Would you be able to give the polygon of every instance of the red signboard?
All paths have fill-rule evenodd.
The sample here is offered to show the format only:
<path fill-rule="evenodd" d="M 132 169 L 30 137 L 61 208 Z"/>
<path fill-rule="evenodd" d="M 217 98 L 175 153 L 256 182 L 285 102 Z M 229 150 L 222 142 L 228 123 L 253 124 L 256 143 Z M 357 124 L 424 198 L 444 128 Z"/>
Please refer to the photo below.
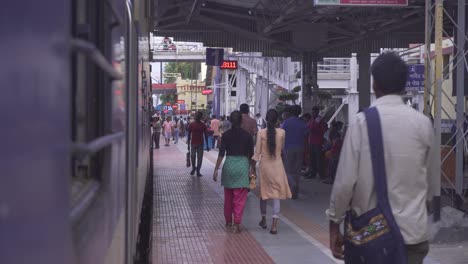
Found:
<path fill-rule="evenodd" d="M 213 93 L 214 92 L 210 89 L 206 89 L 208 90 L 203 90 L 202 93 L 204 95 L 209 95 Z"/>
<path fill-rule="evenodd" d="M 408 0 L 314 0 L 315 5 L 338 5 L 357 6 L 407 6 L 408 4 Z"/>
<path fill-rule="evenodd" d="M 220 68 L 223 69 L 236 70 L 238 67 L 238 62 L 234 60 L 225 60 L 221 66 Z"/>
<path fill-rule="evenodd" d="M 180 104 L 185 104 L 185 100 L 177 100 L 177 103 Z"/>
<path fill-rule="evenodd" d="M 177 105 L 173 105 L 173 106 L 171 107 L 175 109 L 179 107 Z"/>

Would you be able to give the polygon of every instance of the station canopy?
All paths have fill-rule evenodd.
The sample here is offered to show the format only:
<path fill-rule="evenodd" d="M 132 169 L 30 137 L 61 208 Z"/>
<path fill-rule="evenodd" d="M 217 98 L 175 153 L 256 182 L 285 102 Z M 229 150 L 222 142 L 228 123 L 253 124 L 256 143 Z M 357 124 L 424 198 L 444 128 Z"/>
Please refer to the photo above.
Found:
<path fill-rule="evenodd" d="M 164 36 L 173 37 L 175 41 L 186 41 L 203 42 L 205 46 L 216 47 L 230 47 L 239 52 L 262 52 L 263 56 L 286 56 L 298 59 L 303 52 L 310 52 L 320 57 L 344 57 L 361 51 L 379 52 L 381 48 L 407 48 L 411 43 L 424 43 L 425 21 L 425 0 L 408 0 L 408 6 L 359 6 L 337 5 L 314 5 L 314 0 L 173 0 L 153 0 L 154 14 L 153 28 L 155 36 Z M 332 0 L 337 2 L 349 0 Z"/>

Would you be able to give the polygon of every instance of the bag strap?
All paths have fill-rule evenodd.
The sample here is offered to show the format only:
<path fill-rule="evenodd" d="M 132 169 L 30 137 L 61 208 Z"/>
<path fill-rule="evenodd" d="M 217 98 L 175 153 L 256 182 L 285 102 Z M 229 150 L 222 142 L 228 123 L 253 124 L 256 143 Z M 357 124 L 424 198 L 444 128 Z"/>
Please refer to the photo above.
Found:
<path fill-rule="evenodd" d="M 387 185 L 386 176 L 386 169 L 384 157 L 384 149 L 382 135 L 381 123 L 378 110 L 374 107 L 368 109 L 364 111 L 366 118 L 367 126 L 369 142 L 373 172 L 375 183 L 375 187 L 378 200 L 378 207 L 390 207 L 388 199 Z"/>
<path fill-rule="evenodd" d="M 371 107 L 364 111 L 366 118 L 370 149 L 373 172 L 375 184 L 375 188 L 378 200 L 378 205 L 386 219 L 392 232 L 400 243 L 400 250 L 404 250 L 404 241 L 399 227 L 394 217 L 388 197 L 386 171 L 384 150 L 382 129 L 380 117 L 377 108 Z"/>

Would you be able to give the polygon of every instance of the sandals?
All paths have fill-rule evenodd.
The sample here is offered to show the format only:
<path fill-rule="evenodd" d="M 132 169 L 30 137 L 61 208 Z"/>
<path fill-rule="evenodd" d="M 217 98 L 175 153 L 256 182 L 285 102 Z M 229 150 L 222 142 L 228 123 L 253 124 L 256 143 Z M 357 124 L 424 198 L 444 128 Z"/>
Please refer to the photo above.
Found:
<path fill-rule="evenodd" d="M 238 224 L 234 224 L 233 227 L 233 233 L 239 234 L 240 233 L 241 233 L 240 225 Z"/>
<path fill-rule="evenodd" d="M 278 218 L 273 218 L 272 226 L 271 227 L 270 234 L 275 235 L 277 234 L 277 230 Z"/>

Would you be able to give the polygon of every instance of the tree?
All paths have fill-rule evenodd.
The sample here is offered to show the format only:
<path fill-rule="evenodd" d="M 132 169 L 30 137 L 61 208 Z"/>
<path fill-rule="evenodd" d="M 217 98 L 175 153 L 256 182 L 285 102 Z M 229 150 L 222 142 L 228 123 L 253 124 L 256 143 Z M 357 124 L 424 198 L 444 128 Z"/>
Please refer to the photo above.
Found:
<path fill-rule="evenodd" d="M 160 97 L 161 102 L 164 106 L 166 103 L 170 103 L 171 105 L 175 104 L 175 97 L 176 97 L 174 93 L 169 93 L 171 94 L 162 94 Z"/>
<path fill-rule="evenodd" d="M 301 91 L 301 87 L 299 86 L 297 86 L 293 88 L 291 92 L 286 92 L 279 95 L 279 99 L 282 101 L 292 101 L 294 105 L 296 105 L 296 101 L 299 97 L 299 92 Z"/>
<path fill-rule="evenodd" d="M 199 68 L 195 63 L 189 62 L 170 62 L 165 65 L 164 73 L 180 73 L 183 80 L 184 79 L 195 79 L 199 76 L 197 76 L 198 72 L 196 74 L 195 71 Z M 176 78 L 174 77 L 166 77 L 165 79 L 165 83 L 174 83 L 176 82 Z"/>

